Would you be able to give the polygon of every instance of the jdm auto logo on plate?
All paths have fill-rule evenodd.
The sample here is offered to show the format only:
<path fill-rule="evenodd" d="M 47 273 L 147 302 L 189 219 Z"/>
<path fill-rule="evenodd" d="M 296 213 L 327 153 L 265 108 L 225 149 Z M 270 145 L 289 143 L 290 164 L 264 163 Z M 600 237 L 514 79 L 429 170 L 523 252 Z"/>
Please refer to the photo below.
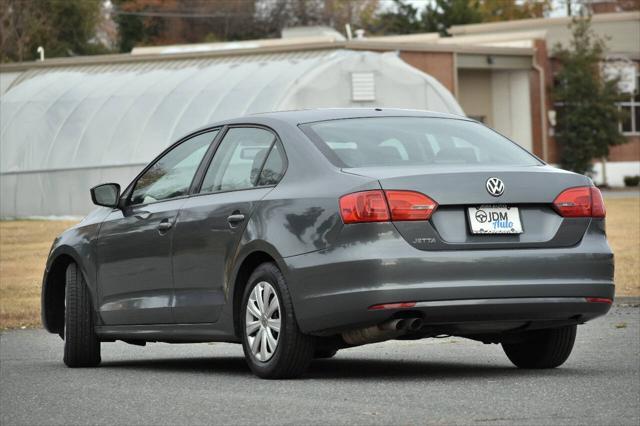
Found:
<path fill-rule="evenodd" d="M 490 206 L 468 207 L 469 219 L 472 233 L 477 234 L 519 234 L 523 232 L 518 207 L 501 206 Z"/>

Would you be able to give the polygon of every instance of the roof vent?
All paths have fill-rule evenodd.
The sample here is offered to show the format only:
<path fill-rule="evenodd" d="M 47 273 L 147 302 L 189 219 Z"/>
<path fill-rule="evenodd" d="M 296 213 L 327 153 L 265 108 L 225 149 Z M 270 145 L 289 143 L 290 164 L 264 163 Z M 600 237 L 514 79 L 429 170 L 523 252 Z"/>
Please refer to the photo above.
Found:
<path fill-rule="evenodd" d="M 375 101 L 375 78 L 373 72 L 355 72 L 351 73 L 352 89 L 352 101 L 356 102 Z"/>

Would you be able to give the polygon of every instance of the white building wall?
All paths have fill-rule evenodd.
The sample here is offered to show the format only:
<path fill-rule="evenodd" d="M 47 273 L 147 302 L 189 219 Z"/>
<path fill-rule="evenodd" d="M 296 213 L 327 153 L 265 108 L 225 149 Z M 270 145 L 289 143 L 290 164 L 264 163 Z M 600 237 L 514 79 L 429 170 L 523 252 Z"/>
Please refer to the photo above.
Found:
<path fill-rule="evenodd" d="M 514 71 L 493 71 L 492 76 L 492 105 L 493 127 L 498 131 L 516 142 L 526 149 L 532 152 L 532 134 L 531 109 L 529 82 L 529 72 L 525 70 L 518 70 Z"/>
<path fill-rule="evenodd" d="M 607 182 L 609 186 L 616 187 L 624 187 L 624 176 L 633 176 L 640 175 L 640 161 L 621 161 L 619 162 L 607 162 L 606 166 Z M 594 172 L 592 178 L 596 184 L 603 184 L 602 162 L 597 162 L 594 166 Z"/>

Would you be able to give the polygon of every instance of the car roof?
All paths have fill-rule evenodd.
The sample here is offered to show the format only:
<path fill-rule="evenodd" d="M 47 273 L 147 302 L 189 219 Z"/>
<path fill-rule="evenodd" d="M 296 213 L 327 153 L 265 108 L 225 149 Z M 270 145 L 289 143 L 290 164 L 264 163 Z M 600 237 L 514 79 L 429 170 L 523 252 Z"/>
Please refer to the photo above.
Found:
<path fill-rule="evenodd" d="M 440 118 L 447 118 L 471 120 L 467 117 L 459 115 L 422 110 L 373 107 L 371 108 L 330 108 L 310 109 L 283 111 L 267 112 L 257 113 L 240 117 L 225 120 L 209 124 L 189 133 L 191 134 L 214 127 L 232 124 L 263 124 L 270 120 L 274 120 L 296 126 L 301 124 L 322 121 L 353 118 L 388 117 L 417 117 Z"/>
<path fill-rule="evenodd" d="M 281 111 L 253 114 L 246 117 L 267 117 L 281 120 L 295 125 L 312 122 L 337 119 L 354 118 L 400 116 L 435 117 L 440 118 L 462 118 L 462 116 L 451 114 L 422 110 L 390 108 L 374 107 L 376 108 L 328 108 Z"/>

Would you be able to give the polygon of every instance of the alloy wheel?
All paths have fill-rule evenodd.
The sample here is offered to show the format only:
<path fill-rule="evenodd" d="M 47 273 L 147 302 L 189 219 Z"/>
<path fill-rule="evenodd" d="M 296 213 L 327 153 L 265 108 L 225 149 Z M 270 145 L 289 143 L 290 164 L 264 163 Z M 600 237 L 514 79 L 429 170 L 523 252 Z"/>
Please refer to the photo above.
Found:
<path fill-rule="evenodd" d="M 279 299 L 276 292 L 270 283 L 261 280 L 252 290 L 247 302 L 245 317 L 245 331 L 248 344 L 252 354 L 258 361 L 265 362 L 271 359 L 276 350 L 279 340 L 281 325 L 281 316 Z"/>

